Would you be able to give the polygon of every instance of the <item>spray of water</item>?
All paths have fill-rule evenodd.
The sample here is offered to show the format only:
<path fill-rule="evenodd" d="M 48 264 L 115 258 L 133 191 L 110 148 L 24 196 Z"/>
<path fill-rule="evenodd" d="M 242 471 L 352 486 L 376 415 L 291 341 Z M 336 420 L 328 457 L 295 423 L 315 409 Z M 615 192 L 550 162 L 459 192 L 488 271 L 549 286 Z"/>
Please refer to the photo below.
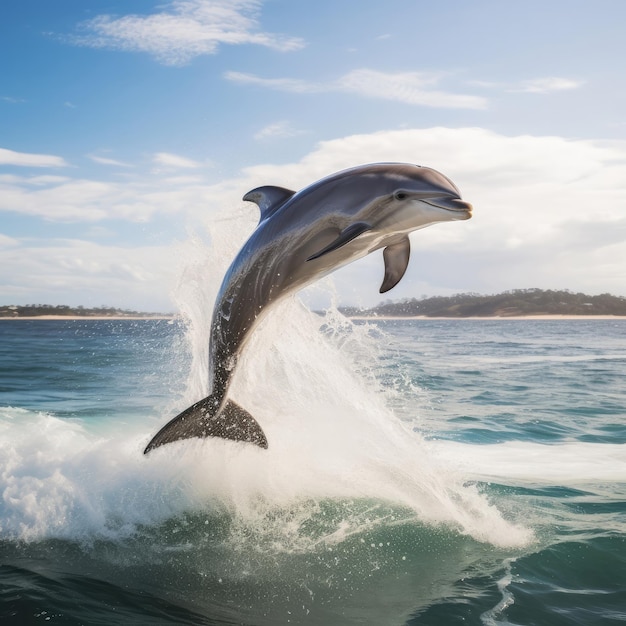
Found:
<path fill-rule="evenodd" d="M 254 545 L 272 551 L 301 552 L 341 542 L 372 527 L 406 523 L 445 528 L 460 535 L 502 546 L 521 546 L 532 539 L 531 530 L 508 520 L 473 484 L 466 484 L 462 474 L 436 459 L 431 446 L 389 407 L 388 395 L 375 378 L 373 366 L 378 358 L 376 337 L 372 338 L 366 326 L 356 326 L 333 309 L 322 317 L 309 311 L 296 297 L 280 302 L 255 332 L 242 357 L 232 387 L 232 396 L 260 422 L 269 440 L 269 450 L 218 439 L 184 441 L 159 448 L 146 457 L 141 452 L 157 423 L 162 423 L 169 416 L 146 416 L 145 421 L 111 427 L 109 432 L 94 434 L 79 423 L 13 409 L 4 411 L 2 457 L 3 496 L 0 525 L 2 535 L 30 540 L 53 536 L 90 541 L 95 537 L 129 537 L 138 530 L 184 515 L 226 515 L 230 521 L 232 541 L 254 535 Z M 242 213 L 213 225 L 208 245 L 196 238 L 185 244 L 181 280 L 176 296 L 186 323 L 190 364 L 187 386 L 177 411 L 207 394 L 208 333 L 214 300 L 227 265 L 251 227 L 250 215 Z"/>
<path fill-rule="evenodd" d="M 404 422 L 397 418 L 388 406 L 386 394 L 372 373 L 379 353 L 367 327 L 356 326 L 332 308 L 323 318 L 309 311 L 297 298 L 288 298 L 276 306 L 255 332 L 242 357 L 232 387 L 232 397 L 253 414 L 265 431 L 270 444 L 267 451 L 240 444 L 214 440 L 201 444 L 182 444 L 195 459 L 189 478 L 196 496 L 201 501 L 217 500 L 239 518 L 253 525 L 257 519 L 266 523 L 271 511 L 290 510 L 304 502 L 315 503 L 325 499 L 346 500 L 357 498 L 374 502 L 389 501 L 425 524 L 446 524 L 481 541 L 515 546 L 529 541 L 530 532 L 503 519 L 500 513 L 472 486 L 464 485 L 462 477 L 436 462 L 427 442 Z M 210 247 L 196 241 L 177 294 L 181 310 L 185 312 L 193 363 L 187 400 L 190 404 L 207 393 L 206 367 L 209 325 L 212 307 L 225 268 L 241 241 L 233 241 L 232 233 L 242 233 L 249 218 L 240 215 L 212 226 Z M 335 541 L 347 533 L 355 532 L 364 521 L 359 515 L 332 532 Z M 157 452 L 149 462 L 181 455 L 178 445 Z"/>

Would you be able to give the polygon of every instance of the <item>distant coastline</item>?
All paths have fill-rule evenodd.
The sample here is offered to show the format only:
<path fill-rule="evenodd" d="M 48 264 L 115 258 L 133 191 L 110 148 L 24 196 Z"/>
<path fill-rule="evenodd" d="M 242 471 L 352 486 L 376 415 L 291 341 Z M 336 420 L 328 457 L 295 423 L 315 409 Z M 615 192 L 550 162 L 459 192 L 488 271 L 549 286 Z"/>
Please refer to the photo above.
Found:
<path fill-rule="evenodd" d="M 492 295 L 484 295 L 472 293 L 407 299 L 402 301 L 388 301 L 369 309 L 361 309 L 353 307 L 340 307 L 340 311 L 348 317 L 371 318 L 424 318 L 465 319 L 469 318 L 502 319 L 528 318 L 537 319 L 555 318 L 596 319 L 606 316 L 610 318 L 626 317 L 626 297 L 603 294 L 595 296 L 563 290 L 519 289 Z"/>
<path fill-rule="evenodd" d="M 36 315 L 34 316 L 16 316 L 12 317 L 4 316 L 0 316 L 0 322 L 3 320 L 53 320 L 84 321 L 103 321 L 110 320 L 114 321 L 129 320 L 173 320 L 180 316 L 170 315 L 130 315 L 116 316 L 112 315 L 108 316 L 95 316 L 53 315 Z"/>
<path fill-rule="evenodd" d="M 0 319 L 75 319 L 81 320 L 136 319 L 170 319 L 176 316 L 170 313 L 162 313 L 142 312 L 103 306 L 95 308 L 89 308 L 81 306 L 75 307 L 64 305 L 0 305 Z"/>
<path fill-rule="evenodd" d="M 505 321 L 509 320 L 513 321 L 532 320 L 546 321 L 553 320 L 626 320 L 626 315 L 563 315 L 559 314 L 551 315 L 531 315 L 505 316 L 477 316 L 453 317 L 449 316 L 445 317 L 427 316 L 356 316 L 350 315 L 348 319 L 363 321 L 375 321 L 414 320 L 465 321 L 469 320 L 482 321 Z"/>
<path fill-rule="evenodd" d="M 410 316 L 383 316 L 371 315 L 367 316 L 349 315 L 348 319 L 360 321 L 399 321 L 404 320 L 427 321 L 465 321 L 469 320 L 480 321 L 502 321 L 509 320 L 513 321 L 532 320 L 544 321 L 557 320 L 626 320 L 626 315 L 534 315 L 512 316 L 478 316 L 456 317 Z M 53 320 L 80 321 L 122 321 L 126 320 L 145 321 L 155 320 L 170 321 L 181 318 L 177 315 L 117 316 L 67 316 L 41 315 L 40 316 L 0 317 L 0 324 L 2 320 L 47 321 Z"/>
<path fill-rule="evenodd" d="M 340 307 L 339 311 L 348 318 L 363 320 L 410 319 L 474 319 L 499 320 L 532 319 L 536 320 L 555 319 L 615 319 L 626 318 L 626 297 L 603 294 L 594 296 L 562 290 L 523 289 L 504 292 L 496 295 L 464 294 L 407 299 L 400 301 L 386 301 L 372 308 Z M 170 313 L 150 313 L 104 306 L 93 308 L 38 304 L 34 305 L 0 305 L 0 319 L 59 320 L 172 320 L 181 316 Z"/>

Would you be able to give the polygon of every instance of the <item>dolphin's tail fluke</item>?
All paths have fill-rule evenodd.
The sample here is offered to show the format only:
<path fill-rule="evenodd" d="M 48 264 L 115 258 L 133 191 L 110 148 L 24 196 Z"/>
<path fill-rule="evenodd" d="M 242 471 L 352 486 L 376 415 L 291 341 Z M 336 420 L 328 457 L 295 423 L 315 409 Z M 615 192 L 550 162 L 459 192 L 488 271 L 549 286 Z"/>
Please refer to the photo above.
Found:
<path fill-rule="evenodd" d="M 162 445 L 183 439 L 192 438 L 218 437 L 233 440 L 253 443 L 263 448 L 268 448 L 267 439 L 261 428 L 254 418 L 244 409 L 228 399 L 222 409 L 215 415 L 216 408 L 221 404 L 214 396 L 210 395 L 187 409 L 167 423 L 153 438 L 145 449 L 144 454 Z"/>

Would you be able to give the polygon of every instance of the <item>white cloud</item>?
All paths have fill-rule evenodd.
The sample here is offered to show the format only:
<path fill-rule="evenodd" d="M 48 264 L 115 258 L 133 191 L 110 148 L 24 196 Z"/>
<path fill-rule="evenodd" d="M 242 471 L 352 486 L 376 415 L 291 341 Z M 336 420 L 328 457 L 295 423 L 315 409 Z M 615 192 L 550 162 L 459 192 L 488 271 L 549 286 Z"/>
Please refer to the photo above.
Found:
<path fill-rule="evenodd" d="M 140 223 L 149 222 L 156 215 L 194 214 L 196 210 L 200 213 L 205 205 L 208 186 L 206 179 L 201 176 L 163 176 L 163 169 L 169 171 L 181 168 L 186 172 L 191 167 L 196 168 L 195 162 L 176 155 L 168 155 L 163 161 L 162 169 L 153 175 L 129 174 L 123 182 L 94 179 L 53 176 L 30 176 L 0 175 L 0 213 L 36 216 L 48 221 L 80 223 L 98 222 L 109 219 L 118 219 Z"/>
<path fill-rule="evenodd" d="M 92 242 L 74 239 L 31 240 L 25 239 L 9 247 L 0 247 L 0 291 L 3 295 L 4 303 L 21 303 L 32 302 L 57 304 L 64 303 L 97 306 L 103 304 L 147 310 L 167 311 L 173 308 L 167 294 L 173 289 L 176 273 L 175 251 L 171 247 L 145 246 L 139 247 L 105 246 Z"/>
<path fill-rule="evenodd" d="M 468 85 L 486 89 L 494 89 L 503 90 L 512 93 L 526 93 L 545 94 L 554 92 L 572 90 L 581 88 L 585 83 L 585 81 L 560 77 L 542 77 L 513 83 L 478 80 L 467 81 Z"/>
<path fill-rule="evenodd" d="M 280 78 L 263 78 L 255 75 L 238 72 L 228 72 L 223 76 L 228 80 L 242 84 L 251 84 L 281 91 L 296 93 L 317 93 L 330 92 L 355 94 L 369 98 L 390 100 L 407 104 L 443 108 L 458 108 L 485 109 L 488 101 L 482 97 L 464 94 L 457 94 L 435 89 L 442 77 L 438 75 L 421 72 L 406 72 L 386 73 L 368 69 L 358 69 L 350 72 L 333 81 L 322 83 L 309 82 L 300 79 Z"/>
<path fill-rule="evenodd" d="M 22 153 L 0 147 L 0 165 L 8 165 L 30 167 L 44 167 L 48 168 L 67 167 L 68 165 L 62 157 L 51 155 L 27 153 Z"/>
<path fill-rule="evenodd" d="M 123 191 L 115 185 L 99 181 L 76 179 L 63 179 L 43 181 L 24 178 L 10 183 L 0 183 L 0 211 L 37 216 L 54 221 L 92 221 L 114 216 L 116 200 L 123 196 Z"/>
<path fill-rule="evenodd" d="M 199 175 L 190 175 L 168 176 L 161 179 L 161 180 L 169 185 L 193 186 L 204 185 L 206 184 L 206 181 L 202 175 L 198 174 Z"/>
<path fill-rule="evenodd" d="M 23 100 L 25 99 L 8 96 L 0 96 L 0 101 L 2 101 L 13 104 L 23 103 L 27 101 Z"/>
<path fill-rule="evenodd" d="M 282 51 L 298 50 L 304 46 L 303 39 L 264 32 L 259 29 L 258 16 L 261 4 L 260 0 L 174 0 L 166 5 L 163 11 L 149 15 L 128 15 L 121 17 L 101 15 L 84 23 L 82 27 L 87 31 L 87 35 L 71 37 L 70 42 L 93 47 L 145 52 L 151 54 L 166 65 L 183 65 L 198 55 L 215 54 L 220 44 L 240 45 L 245 44 L 259 45 Z"/>
<path fill-rule="evenodd" d="M 154 163 L 167 168 L 178 169 L 193 169 L 201 167 L 201 163 L 198 162 L 183 156 L 165 152 L 161 152 L 154 154 L 153 159 Z"/>
<path fill-rule="evenodd" d="M 546 77 L 523 81 L 519 86 L 509 89 L 513 91 L 543 94 L 558 91 L 571 90 L 580 88 L 584 83 L 583 81 L 558 77 Z"/>
<path fill-rule="evenodd" d="M 18 241 L 15 239 L 7 236 L 0 233 L 0 248 L 5 248 L 12 247 L 18 245 Z"/>
<path fill-rule="evenodd" d="M 279 78 L 263 78 L 252 74 L 230 71 L 224 74 L 225 78 L 230 81 L 242 84 L 250 84 L 282 91 L 297 93 L 317 93 L 332 90 L 327 86 L 309 82 L 301 79 Z"/>
<path fill-rule="evenodd" d="M 110 166 L 123 167 L 125 168 L 132 167 L 132 165 L 118 160 L 106 157 L 95 155 L 87 155 L 91 160 L 99 164 Z"/>
<path fill-rule="evenodd" d="M 307 131 L 298 130 L 292 127 L 292 125 L 287 121 L 278 121 L 280 122 L 273 123 L 266 126 L 254 134 L 254 139 L 259 140 L 278 138 L 289 138 L 304 134 Z"/>
<path fill-rule="evenodd" d="M 367 69 L 358 69 L 347 74 L 337 81 L 338 90 L 374 98 L 386 99 L 415 105 L 445 108 L 460 108 L 483 109 L 487 107 L 487 102 L 484 98 L 471 95 L 457 94 L 436 90 L 431 88 L 441 80 L 439 76 L 418 72 L 385 73 Z"/>
<path fill-rule="evenodd" d="M 41 187 L 49 185 L 53 185 L 71 181 L 72 179 L 66 176 L 50 175 L 40 175 L 27 177 L 14 175 L 0 175 L 0 183 L 23 185 L 26 185 L 30 187 Z"/>
<path fill-rule="evenodd" d="M 89 240 L 112 239 L 116 234 L 116 232 L 109 228 L 102 226 L 91 226 L 83 233 L 82 237 Z"/>
<path fill-rule="evenodd" d="M 132 221 L 146 221 L 156 210 L 146 200 L 147 192 L 132 184 L 123 185 L 95 180 L 66 178 L 62 177 L 13 177 L 0 179 L 0 211 L 40 217 L 49 221 L 76 222 L 91 222 L 109 218 L 120 218 Z"/>

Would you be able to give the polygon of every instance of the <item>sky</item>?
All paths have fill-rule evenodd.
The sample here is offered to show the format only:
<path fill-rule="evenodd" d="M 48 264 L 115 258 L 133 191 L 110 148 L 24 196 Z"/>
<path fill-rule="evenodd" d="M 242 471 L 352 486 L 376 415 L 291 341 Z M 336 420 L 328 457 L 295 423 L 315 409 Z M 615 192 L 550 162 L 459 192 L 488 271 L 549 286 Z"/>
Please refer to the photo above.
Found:
<path fill-rule="evenodd" d="M 258 221 L 258 207 L 240 200 L 250 188 L 271 184 L 298 190 L 333 172 L 367 162 L 403 161 L 435 168 L 451 178 L 475 209 L 471 221 L 438 224 L 412 234 L 412 260 L 403 281 L 383 298 L 378 292 L 384 269 L 380 251 L 346 267 L 304 296 L 311 306 L 322 306 L 329 297 L 341 304 L 372 306 L 383 300 L 472 292 L 489 294 L 523 287 L 626 295 L 626 15 L 624 0 L 528 0 L 519 3 L 496 0 L 160 0 L 22 0 L 0 3 L 0 304 L 104 305 L 143 311 L 174 312 L 189 268 L 204 254 L 207 280 L 217 281 Z"/>

